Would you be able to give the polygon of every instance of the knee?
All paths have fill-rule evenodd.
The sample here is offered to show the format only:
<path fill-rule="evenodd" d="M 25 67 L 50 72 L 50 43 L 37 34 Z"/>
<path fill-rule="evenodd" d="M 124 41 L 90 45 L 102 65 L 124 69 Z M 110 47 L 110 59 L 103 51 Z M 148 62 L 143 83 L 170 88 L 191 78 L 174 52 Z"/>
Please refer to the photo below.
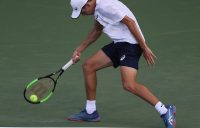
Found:
<path fill-rule="evenodd" d="M 94 69 L 93 66 L 92 62 L 90 60 L 86 60 L 83 64 L 82 67 L 84 71 L 92 71 Z"/>
<path fill-rule="evenodd" d="M 123 82 L 123 86 L 124 90 L 131 92 L 135 94 L 137 93 L 137 88 L 138 84 L 135 82 L 131 83 Z"/>

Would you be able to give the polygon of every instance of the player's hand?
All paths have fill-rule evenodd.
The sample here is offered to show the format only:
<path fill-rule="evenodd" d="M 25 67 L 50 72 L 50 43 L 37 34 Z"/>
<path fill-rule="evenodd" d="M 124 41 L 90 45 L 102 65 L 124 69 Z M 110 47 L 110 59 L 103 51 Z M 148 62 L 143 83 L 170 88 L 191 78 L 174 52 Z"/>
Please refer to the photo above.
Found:
<path fill-rule="evenodd" d="M 143 55 L 146 60 L 149 66 L 150 65 L 154 65 L 155 63 L 155 59 L 157 59 L 157 58 L 151 50 L 150 48 L 146 47 L 147 48 L 143 49 Z"/>
<path fill-rule="evenodd" d="M 76 63 L 80 60 L 81 54 L 79 51 L 75 50 L 72 56 L 73 65 L 74 64 Z"/>

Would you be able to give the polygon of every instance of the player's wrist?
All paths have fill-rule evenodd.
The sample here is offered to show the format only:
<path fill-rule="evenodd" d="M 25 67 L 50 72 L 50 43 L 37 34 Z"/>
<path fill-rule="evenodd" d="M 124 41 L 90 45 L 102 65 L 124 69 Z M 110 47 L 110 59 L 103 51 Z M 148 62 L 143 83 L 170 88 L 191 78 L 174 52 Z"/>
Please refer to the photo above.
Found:
<path fill-rule="evenodd" d="M 76 48 L 74 52 L 79 53 L 81 54 L 83 50 L 82 50 L 79 48 L 77 48 L 77 50 Z"/>
<path fill-rule="evenodd" d="M 146 45 L 140 45 L 141 49 L 144 51 L 146 51 L 148 48 L 148 46 Z"/>

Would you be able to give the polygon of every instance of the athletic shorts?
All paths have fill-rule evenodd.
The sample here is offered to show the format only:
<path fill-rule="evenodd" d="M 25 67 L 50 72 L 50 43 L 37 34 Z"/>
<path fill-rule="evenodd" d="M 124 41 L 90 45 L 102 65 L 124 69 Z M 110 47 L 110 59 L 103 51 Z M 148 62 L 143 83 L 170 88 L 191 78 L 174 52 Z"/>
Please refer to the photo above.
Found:
<path fill-rule="evenodd" d="M 127 42 L 121 42 L 113 43 L 113 42 L 107 45 L 102 48 L 103 52 L 110 58 L 113 64 L 113 67 L 116 68 L 119 66 L 124 66 L 131 67 L 135 69 L 138 69 L 138 65 L 140 57 L 142 53 L 142 50 L 138 44 L 131 44 Z"/>

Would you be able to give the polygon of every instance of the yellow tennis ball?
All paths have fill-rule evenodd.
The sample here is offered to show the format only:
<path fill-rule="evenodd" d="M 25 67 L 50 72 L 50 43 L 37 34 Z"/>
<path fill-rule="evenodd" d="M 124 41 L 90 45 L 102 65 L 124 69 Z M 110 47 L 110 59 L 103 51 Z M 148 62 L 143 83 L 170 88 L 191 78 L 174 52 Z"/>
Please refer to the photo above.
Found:
<path fill-rule="evenodd" d="M 38 99 L 37 95 L 32 95 L 31 94 L 30 99 L 32 102 L 37 102 L 38 100 Z"/>

